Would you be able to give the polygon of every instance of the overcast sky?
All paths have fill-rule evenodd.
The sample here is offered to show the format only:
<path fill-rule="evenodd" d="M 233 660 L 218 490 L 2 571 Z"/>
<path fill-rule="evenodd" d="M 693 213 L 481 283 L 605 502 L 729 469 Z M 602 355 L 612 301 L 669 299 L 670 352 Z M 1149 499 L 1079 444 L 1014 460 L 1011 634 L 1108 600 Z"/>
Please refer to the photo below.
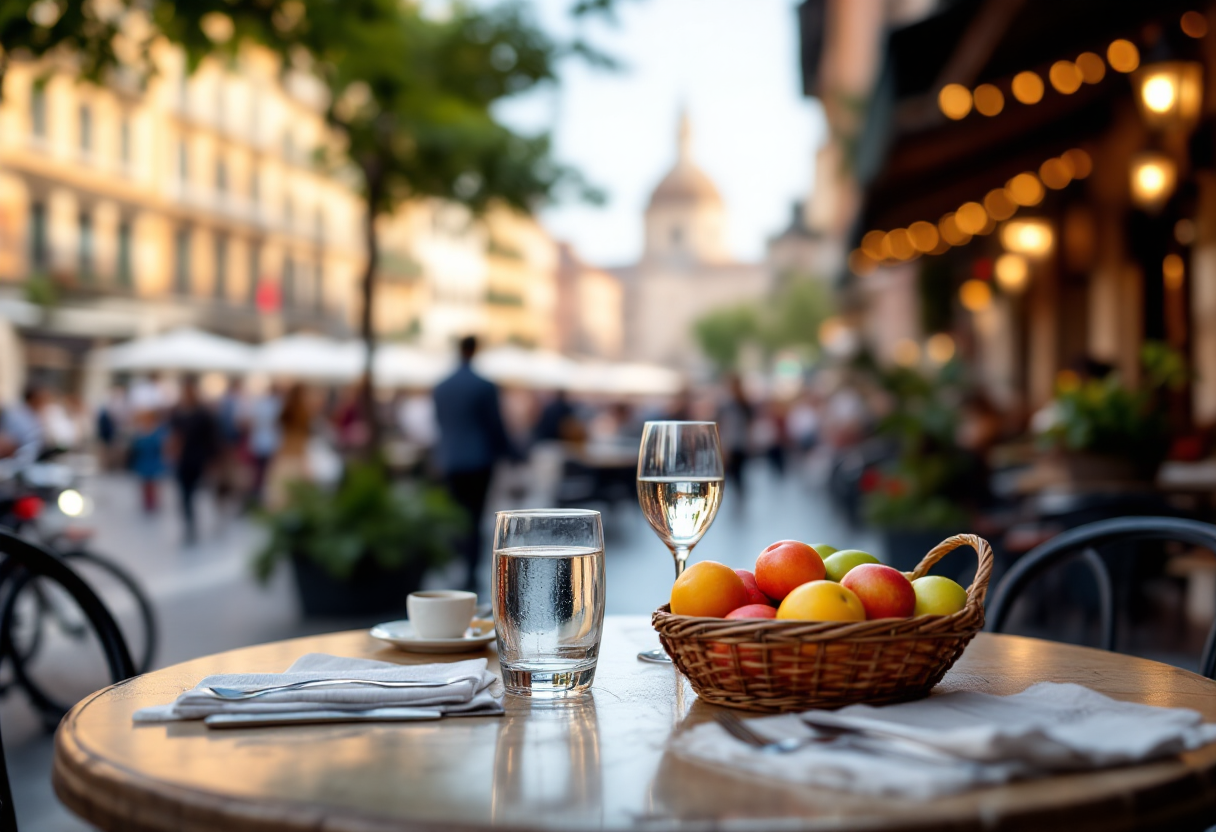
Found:
<path fill-rule="evenodd" d="M 607 205 L 563 204 L 546 211 L 543 220 L 555 237 L 572 242 L 584 258 L 598 265 L 623 265 L 636 259 L 642 247 L 642 213 L 651 190 L 673 162 L 678 109 L 685 103 L 693 121 L 693 156 L 721 190 L 728 209 L 731 251 L 741 259 L 759 259 L 767 238 L 787 226 L 792 202 L 805 196 L 811 183 L 814 153 L 823 136 L 823 119 L 817 103 L 800 95 L 795 0 L 621 0 L 618 26 L 597 22 L 585 25 L 589 38 L 622 61 L 625 70 L 605 73 L 574 60 L 565 65 L 561 87 L 509 104 L 502 116 L 519 126 L 553 124 L 558 158 L 579 168 L 589 180 L 608 191 Z M 533 0 L 540 19 L 551 32 L 568 34 L 570 0 Z"/>

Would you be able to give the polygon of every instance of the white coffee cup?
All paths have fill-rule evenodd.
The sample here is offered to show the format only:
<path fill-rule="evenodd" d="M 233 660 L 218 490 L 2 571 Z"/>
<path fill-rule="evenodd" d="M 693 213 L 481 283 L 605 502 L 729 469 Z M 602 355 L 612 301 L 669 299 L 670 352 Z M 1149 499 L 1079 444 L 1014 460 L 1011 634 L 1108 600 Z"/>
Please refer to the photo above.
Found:
<path fill-rule="evenodd" d="M 464 636 L 474 615 L 478 596 L 472 592 L 452 590 L 436 590 L 411 593 L 407 598 L 408 617 L 415 633 L 419 638 L 434 639 L 459 638 Z"/>

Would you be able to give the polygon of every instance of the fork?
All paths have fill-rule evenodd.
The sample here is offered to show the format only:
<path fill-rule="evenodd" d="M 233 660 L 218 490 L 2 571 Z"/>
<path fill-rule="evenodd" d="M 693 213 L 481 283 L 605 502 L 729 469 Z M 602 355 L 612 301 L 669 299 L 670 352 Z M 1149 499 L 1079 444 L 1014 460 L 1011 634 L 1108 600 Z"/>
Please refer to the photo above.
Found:
<path fill-rule="evenodd" d="M 919 760 L 961 762 L 967 760 L 929 743 L 901 735 L 870 729 L 812 724 L 816 736 L 772 740 L 758 733 L 732 712 L 723 710 L 715 712 L 715 718 L 730 735 L 766 753 L 790 753 L 814 744 L 828 744 L 843 739 L 862 740 L 857 746 L 878 753 L 909 757 Z M 887 738 L 891 743 L 873 743 Z"/>
<path fill-rule="evenodd" d="M 838 736 L 823 736 L 817 733 L 814 737 L 786 738 L 779 740 L 771 740 L 748 727 L 744 721 L 730 711 L 721 710 L 714 713 L 716 719 L 727 733 L 739 740 L 767 753 L 789 753 L 813 744 L 834 741 Z"/>
<path fill-rule="evenodd" d="M 237 701 L 255 698 L 273 693 L 311 688 L 330 687 L 349 685 L 363 685 L 386 688 L 441 687 L 461 681 L 468 677 L 460 677 L 443 680 L 385 681 L 361 679 L 331 679 L 311 680 L 252 689 L 239 689 L 213 686 L 201 689 L 212 696 L 229 701 Z"/>

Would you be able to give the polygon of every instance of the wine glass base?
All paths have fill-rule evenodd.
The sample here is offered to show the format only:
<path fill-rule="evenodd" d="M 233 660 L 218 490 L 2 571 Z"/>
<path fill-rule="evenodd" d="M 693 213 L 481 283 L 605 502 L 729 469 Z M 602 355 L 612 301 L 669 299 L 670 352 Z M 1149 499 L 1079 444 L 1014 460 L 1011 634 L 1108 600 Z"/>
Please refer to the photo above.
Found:
<path fill-rule="evenodd" d="M 663 648 L 651 649 L 653 650 L 642 651 L 637 654 L 637 658 L 641 661 L 659 664 L 672 664 L 672 660 Z"/>

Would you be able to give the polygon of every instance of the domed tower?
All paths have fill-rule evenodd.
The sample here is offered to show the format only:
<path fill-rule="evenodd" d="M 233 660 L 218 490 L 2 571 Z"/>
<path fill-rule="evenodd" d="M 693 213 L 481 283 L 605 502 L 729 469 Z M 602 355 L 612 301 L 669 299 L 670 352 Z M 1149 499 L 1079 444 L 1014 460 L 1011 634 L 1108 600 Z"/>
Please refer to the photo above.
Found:
<path fill-rule="evenodd" d="M 677 141 L 677 158 L 674 165 L 653 191 L 645 213 L 645 246 L 643 262 L 679 267 L 729 262 L 725 241 L 725 212 L 722 198 L 710 178 L 691 160 L 691 125 L 686 111 L 681 111 Z"/>

